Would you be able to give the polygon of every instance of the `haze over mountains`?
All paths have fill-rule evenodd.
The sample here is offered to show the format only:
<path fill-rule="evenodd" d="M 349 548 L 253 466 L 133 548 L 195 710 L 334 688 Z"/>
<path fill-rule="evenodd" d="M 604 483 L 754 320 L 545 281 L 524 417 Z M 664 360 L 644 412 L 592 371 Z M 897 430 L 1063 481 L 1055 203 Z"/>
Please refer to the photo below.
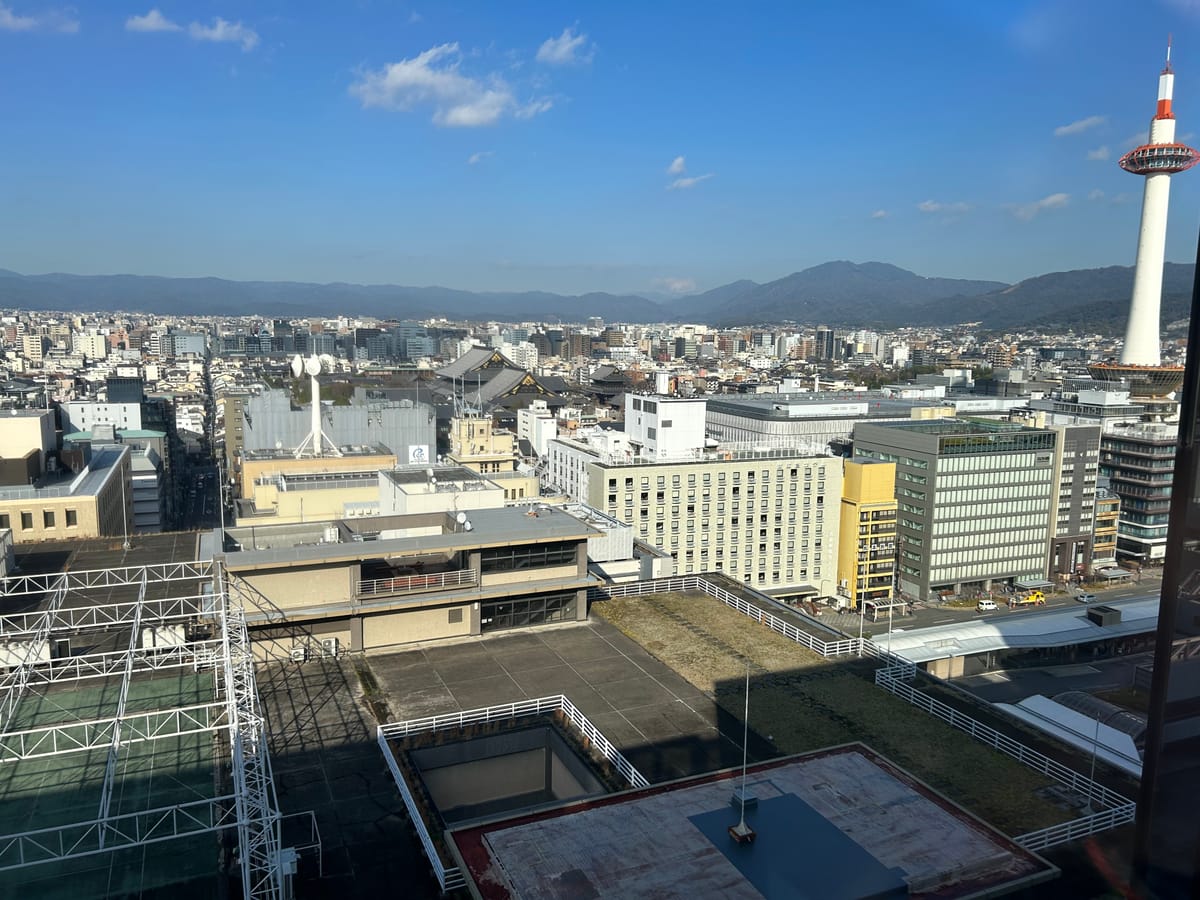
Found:
<path fill-rule="evenodd" d="M 445 318 L 547 321 L 580 321 L 595 315 L 609 322 L 695 321 L 718 325 L 800 323 L 886 328 L 908 325 L 946 326 L 972 321 L 989 330 L 1029 328 L 1114 332 L 1123 328 L 1134 277 L 1131 266 L 1049 273 L 1011 285 L 995 282 L 921 276 L 887 263 L 835 261 L 821 264 L 767 283 L 739 281 L 697 294 L 657 302 L 642 296 L 599 293 L 569 296 L 543 292 L 470 292 L 438 287 L 245 281 L 124 275 L 81 276 L 68 274 L 26 275 L 0 269 L 0 307 L 79 311 L 125 310 L 180 315 L 238 316 L 252 314 L 276 317 L 351 315 L 404 319 Z M 1164 270 L 1163 323 L 1189 316 L 1194 265 L 1167 263 Z"/>

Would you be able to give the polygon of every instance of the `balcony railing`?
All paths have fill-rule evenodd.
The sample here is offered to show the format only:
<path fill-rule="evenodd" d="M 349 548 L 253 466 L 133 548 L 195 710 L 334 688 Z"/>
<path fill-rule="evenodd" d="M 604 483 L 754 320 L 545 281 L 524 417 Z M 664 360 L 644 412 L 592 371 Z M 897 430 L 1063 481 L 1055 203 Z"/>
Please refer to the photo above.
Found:
<path fill-rule="evenodd" d="M 478 582 L 475 570 L 466 569 L 438 573 L 409 575 L 390 578 L 362 580 L 358 582 L 357 593 L 359 597 L 381 596 L 436 591 L 451 587 L 473 586 Z"/>

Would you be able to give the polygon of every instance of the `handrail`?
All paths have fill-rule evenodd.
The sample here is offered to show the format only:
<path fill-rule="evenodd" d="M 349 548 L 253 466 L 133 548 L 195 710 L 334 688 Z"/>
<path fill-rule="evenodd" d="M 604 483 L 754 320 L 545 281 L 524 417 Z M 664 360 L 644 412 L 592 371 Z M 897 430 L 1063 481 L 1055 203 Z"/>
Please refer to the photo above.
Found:
<path fill-rule="evenodd" d="M 391 578 L 361 580 L 357 582 L 356 595 L 361 596 L 389 595 L 437 590 L 448 587 L 475 585 L 477 580 L 476 572 L 472 568 L 447 572 L 398 576 Z"/>
<path fill-rule="evenodd" d="M 961 731 L 1087 797 L 1091 804 L 1104 806 L 1099 812 L 1017 837 L 1015 841 L 1030 850 L 1041 850 L 1132 821 L 1135 804 L 1118 793 L 919 690 L 906 683 L 917 675 L 916 664 L 892 653 L 868 639 L 851 638 L 827 642 L 767 612 L 697 574 L 622 584 L 603 585 L 589 590 L 589 600 L 692 590 L 701 591 L 776 632 L 826 658 L 850 654 L 869 656 L 885 663 L 875 673 L 875 684 Z"/>
<path fill-rule="evenodd" d="M 466 881 L 459 867 L 446 867 L 437 852 L 424 821 L 388 743 L 389 739 L 452 728 L 554 712 L 560 712 L 589 741 L 590 745 L 618 771 L 634 788 L 649 787 L 649 782 L 583 714 L 562 694 L 393 723 L 377 725 L 377 740 L 414 826 L 443 892 L 465 886 Z"/>

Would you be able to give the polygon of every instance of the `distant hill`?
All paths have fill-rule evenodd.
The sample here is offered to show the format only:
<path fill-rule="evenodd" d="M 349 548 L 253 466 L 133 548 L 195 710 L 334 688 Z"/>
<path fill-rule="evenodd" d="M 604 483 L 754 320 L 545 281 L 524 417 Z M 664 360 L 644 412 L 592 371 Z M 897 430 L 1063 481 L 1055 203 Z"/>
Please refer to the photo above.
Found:
<path fill-rule="evenodd" d="M 461 319 L 498 320 L 580 321 L 596 314 L 610 321 L 662 321 L 669 315 L 658 305 L 642 297 L 594 293 L 575 297 L 543 292 L 470 292 L 437 287 L 411 287 L 391 285 L 321 284 L 293 282 L 247 282 L 210 278 L 176 278 L 124 275 L 84 276 L 57 274 L 26 276 L 0 269 L 0 306 L 75 311 L 129 310 L 146 312 L 230 316 L 253 314 L 288 317 L 347 314 L 385 318 L 420 319 L 442 316 Z"/>
<path fill-rule="evenodd" d="M 1133 268 L 1113 267 L 1052 273 L 1024 280 L 1014 285 L 973 297 L 953 297 L 927 304 L 922 311 L 927 324 L 944 324 L 967 321 L 979 321 L 982 327 L 997 330 L 1027 326 L 1114 334 L 1124 329 L 1133 285 Z M 1189 316 L 1195 265 L 1189 264 L 1165 263 L 1163 277 L 1162 323 Z"/>
<path fill-rule="evenodd" d="M 596 315 L 608 322 L 689 321 L 725 325 L 800 323 L 885 328 L 906 325 L 942 326 L 975 321 L 988 330 L 1031 328 L 1117 333 L 1125 326 L 1134 273 L 1128 266 L 1049 273 L 1014 284 L 921 276 L 890 264 L 837 261 L 818 265 L 768 283 L 740 280 L 702 293 L 656 302 L 643 296 L 594 293 L 570 296 L 544 292 L 470 292 L 439 287 L 276 282 L 124 275 L 86 276 L 59 274 L 27 276 L 0 268 L 0 307 L 73 311 L 125 310 L 164 314 L 232 316 L 252 314 L 279 317 L 326 316 L 345 314 L 398 319 L 443 317 L 468 320 L 579 322 Z M 1194 265 L 1167 263 L 1164 272 L 1163 323 L 1189 318 Z"/>
<path fill-rule="evenodd" d="M 771 322 L 820 322 L 845 325 L 890 324 L 907 319 L 907 313 L 929 302 L 950 297 L 981 294 L 1008 287 L 1000 282 L 924 277 L 890 264 L 873 262 L 859 264 L 846 261 L 836 261 L 822 264 L 740 292 L 711 312 L 712 319 L 720 323 Z"/>

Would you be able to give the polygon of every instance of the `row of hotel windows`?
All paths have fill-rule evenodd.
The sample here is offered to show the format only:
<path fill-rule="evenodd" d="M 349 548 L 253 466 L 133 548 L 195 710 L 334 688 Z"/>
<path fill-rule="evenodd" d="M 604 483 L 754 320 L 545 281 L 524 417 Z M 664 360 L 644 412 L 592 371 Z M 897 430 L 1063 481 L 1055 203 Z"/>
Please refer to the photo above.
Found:
<path fill-rule="evenodd" d="M 746 515 L 747 519 L 753 519 L 755 508 L 752 504 L 733 508 L 735 524 L 739 513 Z M 650 519 L 650 509 L 642 506 L 638 511 L 638 517 L 643 520 Z M 801 513 L 802 520 L 806 522 L 815 514 L 807 505 Z M 655 518 L 661 521 L 666 515 L 666 507 L 658 506 L 655 510 Z M 625 522 L 632 524 L 633 516 L 633 508 L 625 508 L 624 513 Z M 711 515 L 712 508 L 710 504 L 702 504 L 700 514 L 705 517 Z M 716 506 L 716 515 L 723 518 L 726 514 L 726 505 L 721 503 Z M 765 502 L 760 507 L 762 521 L 766 520 L 770 507 Z M 696 516 L 695 506 L 689 505 L 685 511 L 685 516 L 690 519 Z M 670 518 L 679 518 L 681 506 L 671 506 Z M 824 510 L 819 505 L 815 511 L 816 521 L 822 521 Z M 783 521 L 782 506 L 776 505 L 776 521 Z M 795 508 L 789 507 L 788 521 L 796 521 Z M 609 515 L 619 516 L 615 506 L 609 506 Z M 877 525 L 868 527 L 886 527 Z"/>
<path fill-rule="evenodd" d="M 1027 452 L 1023 453 L 986 454 L 978 456 L 958 455 L 939 459 L 938 468 L 939 473 L 976 471 L 995 472 L 998 468 L 1013 469 L 1040 467 L 1039 458 L 1040 454 Z"/>
<path fill-rule="evenodd" d="M 727 531 L 725 520 L 717 519 L 715 525 L 717 532 L 716 539 L 722 539 L 727 533 L 731 540 L 737 541 L 740 525 L 735 517 Z M 754 528 L 752 519 L 748 519 L 745 525 L 746 540 L 752 539 Z M 697 530 L 696 520 L 688 520 L 686 524 L 686 532 L 694 534 Z M 655 523 L 655 532 L 662 535 L 666 530 L 666 522 L 659 521 Z M 639 530 L 642 535 L 649 534 L 649 522 L 643 520 L 640 524 Z M 782 523 L 776 521 L 774 531 L 775 538 L 782 537 Z M 699 530 L 706 533 L 709 529 L 709 519 L 701 519 Z M 795 523 L 788 523 L 787 532 L 789 538 L 797 533 Z M 679 533 L 681 529 L 679 521 L 671 521 L 671 533 Z M 823 523 L 819 519 L 815 527 L 815 532 L 819 537 L 823 532 Z M 810 533 L 810 527 L 807 521 L 801 527 L 801 533 L 806 536 Z M 764 539 L 767 535 L 767 527 L 762 527 L 758 532 Z M 763 526 L 767 525 L 765 518 L 760 522 Z"/>
<path fill-rule="evenodd" d="M 1044 525 L 1040 528 L 1014 530 L 1001 533 L 993 532 L 996 545 L 991 547 L 982 544 L 987 538 L 983 534 L 948 537 L 939 537 L 931 541 L 934 558 L 942 551 L 966 550 L 983 558 L 996 558 L 988 555 L 997 549 L 1009 553 L 1032 544 L 1044 544 L 1048 537 L 1048 528 Z"/>
<path fill-rule="evenodd" d="M 926 460 L 893 454 L 885 451 L 865 450 L 859 452 L 860 456 L 876 459 L 887 462 L 901 463 L 910 467 L 924 470 L 928 468 L 928 461 Z"/>
<path fill-rule="evenodd" d="M 987 533 L 995 530 L 995 519 L 990 515 L 972 515 L 964 518 L 939 520 L 937 527 L 938 534 L 976 534 L 982 532 Z M 992 515 L 998 516 L 1003 515 L 1002 521 L 1005 529 L 1024 526 L 1037 526 L 1046 523 L 1046 514 L 1010 515 L 997 509 Z M 924 524 L 917 520 L 902 518 L 901 525 L 916 531 L 924 531 Z"/>
<path fill-rule="evenodd" d="M 946 504 L 959 503 L 977 503 L 990 501 L 995 502 L 1000 501 L 1009 502 L 1013 498 L 1021 498 L 1032 497 L 1041 499 L 1043 508 L 1050 497 L 1048 482 L 1040 485 L 1010 485 L 1005 487 L 964 489 L 943 491 L 939 490 L 936 494 L 936 504 L 940 507 Z"/>
<path fill-rule="evenodd" d="M 775 474 L 776 481 L 783 484 L 785 477 L 785 468 L 777 468 Z M 635 476 L 625 476 L 624 485 L 627 490 L 634 488 Z M 674 473 L 671 478 L 673 488 L 682 485 L 682 476 Z M 806 481 L 811 481 L 813 477 L 813 467 L 805 467 L 803 476 Z M 742 471 L 730 472 L 732 482 L 736 484 L 741 482 Z M 786 471 L 791 479 L 799 478 L 799 467 L 793 467 Z M 644 489 L 650 487 L 650 476 L 641 476 L 639 485 Z M 712 472 L 701 473 L 701 483 L 711 484 Z M 695 472 L 687 475 L 687 484 L 692 487 L 698 482 Z M 656 480 L 657 487 L 666 487 L 666 475 L 657 475 Z M 747 471 L 746 480 L 748 484 L 756 482 L 756 471 Z M 764 469 L 761 473 L 761 481 L 765 484 L 770 481 L 770 470 Z M 618 478 L 610 477 L 608 481 L 609 490 L 617 489 Z M 725 471 L 719 471 L 717 475 L 717 482 L 723 484 L 727 480 Z M 817 468 L 817 478 L 824 480 L 826 472 L 824 465 Z M 817 487 L 823 487 L 823 480 Z"/>
<path fill-rule="evenodd" d="M 995 565 L 976 565 L 956 566 L 952 568 L 933 569 L 930 574 L 930 584 L 947 584 L 982 578 L 1015 578 L 1019 580 L 1027 578 L 1039 579 L 1043 562 L 1042 557 L 1017 561 L 1002 567 Z"/>
<path fill-rule="evenodd" d="M 756 564 L 762 567 L 773 561 L 777 563 L 781 561 L 787 566 L 792 566 L 797 560 L 789 541 L 789 552 L 784 556 L 777 546 L 774 554 L 766 554 L 765 545 L 759 545 L 759 554 L 756 558 L 749 548 L 741 558 L 743 567 L 749 568 Z M 658 538 L 655 545 L 661 549 L 669 549 L 676 553 L 682 552 L 686 562 L 697 558 L 704 562 L 708 560 L 709 548 L 703 546 L 697 551 L 690 545 L 681 552 L 676 538 L 671 540 L 669 548 L 664 545 L 663 538 Z M 814 573 L 819 576 L 822 559 L 822 554 L 819 541 L 812 545 L 812 561 L 815 567 Z M 799 564 L 804 567 L 801 574 L 806 574 L 810 559 L 809 546 L 802 546 L 799 556 Z M 731 567 L 738 568 L 738 547 L 730 547 L 729 556 Z M 725 556 L 723 548 L 717 547 L 714 553 L 719 568 Z"/>
<path fill-rule="evenodd" d="M 56 510 L 43 509 L 41 513 L 42 529 L 49 529 L 56 528 Z M 24 511 L 20 514 L 20 530 L 34 530 L 35 513 L 28 511 Z M 77 510 L 68 508 L 65 512 L 65 526 L 69 528 L 78 526 Z M 9 514 L 0 514 L 0 529 L 12 529 L 11 519 Z"/>
<path fill-rule="evenodd" d="M 942 489 L 996 485 L 1045 484 L 1050 482 L 1050 472 L 1046 470 L 1037 470 L 1023 469 L 1021 470 L 1008 470 L 980 473 L 972 473 L 942 476 L 938 478 L 937 486 L 939 493 Z"/>
<path fill-rule="evenodd" d="M 753 509 L 757 501 L 763 510 L 768 508 L 770 501 L 765 496 L 758 502 L 752 494 L 743 500 L 735 494 L 732 501 L 735 506 L 740 506 L 745 509 Z M 617 503 L 617 494 L 608 494 L 608 504 L 610 511 L 615 510 Z M 695 498 L 689 497 L 687 506 L 688 514 L 693 514 L 695 509 Z M 627 510 L 634 505 L 632 494 L 626 494 L 624 504 Z M 794 509 L 798 506 L 796 497 L 791 497 L 788 503 L 788 509 Z M 812 508 L 812 498 L 805 496 L 803 504 L 804 509 Z M 717 502 L 719 511 L 724 511 L 726 503 L 723 497 L 719 497 Z M 819 494 L 816 498 L 816 507 L 824 507 L 824 496 Z M 775 499 L 775 508 L 780 509 L 784 508 L 783 497 Z M 676 495 L 673 499 L 674 508 L 678 514 L 680 498 Z M 660 510 L 665 502 L 664 497 L 660 494 L 656 501 Z M 705 496 L 702 506 L 706 512 L 710 507 L 710 501 Z M 644 495 L 640 503 L 644 509 L 649 503 L 649 498 Z"/>

